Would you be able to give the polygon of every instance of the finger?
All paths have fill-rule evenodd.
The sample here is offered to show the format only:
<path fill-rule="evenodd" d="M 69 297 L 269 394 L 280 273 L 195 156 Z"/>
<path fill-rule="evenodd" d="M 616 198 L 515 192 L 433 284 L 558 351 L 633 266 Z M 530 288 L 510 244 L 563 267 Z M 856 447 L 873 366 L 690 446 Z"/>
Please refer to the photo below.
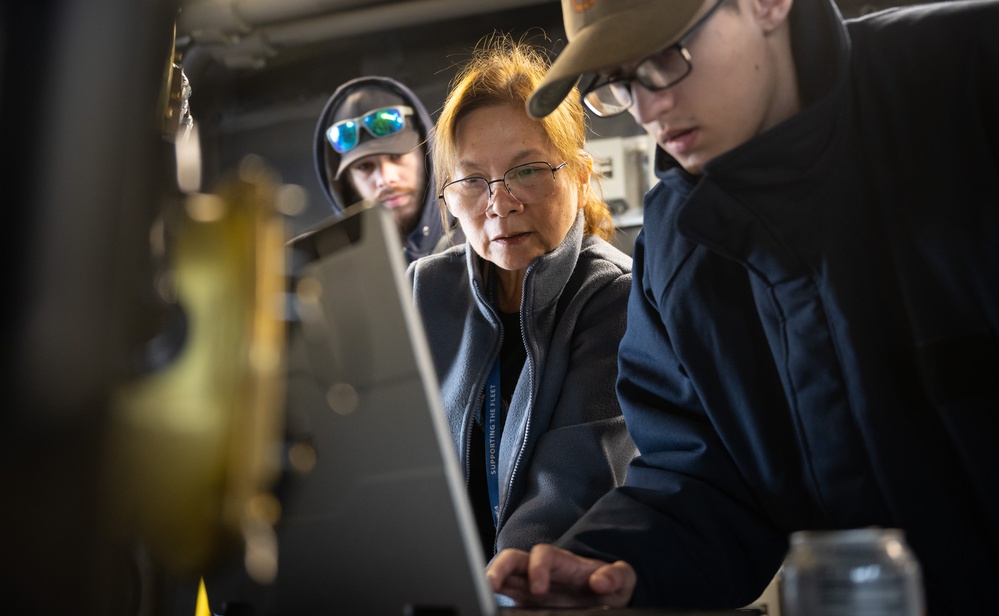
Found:
<path fill-rule="evenodd" d="M 551 580 L 551 571 L 559 554 L 559 549 L 547 544 L 540 544 L 534 546 L 531 550 L 527 568 L 527 575 L 530 582 L 530 592 L 535 595 L 543 595 L 549 592 Z"/>
<path fill-rule="evenodd" d="M 637 577 L 633 568 L 627 563 L 622 560 L 600 567 L 591 574 L 589 581 L 589 586 L 594 593 L 599 596 L 602 604 L 614 607 L 624 606 L 629 603 L 637 581 Z"/>
<path fill-rule="evenodd" d="M 527 552 L 514 549 L 505 549 L 495 556 L 487 566 L 486 575 L 494 593 L 498 591 L 507 584 L 507 580 L 513 577 L 521 577 L 527 575 L 529 556 Z"/>

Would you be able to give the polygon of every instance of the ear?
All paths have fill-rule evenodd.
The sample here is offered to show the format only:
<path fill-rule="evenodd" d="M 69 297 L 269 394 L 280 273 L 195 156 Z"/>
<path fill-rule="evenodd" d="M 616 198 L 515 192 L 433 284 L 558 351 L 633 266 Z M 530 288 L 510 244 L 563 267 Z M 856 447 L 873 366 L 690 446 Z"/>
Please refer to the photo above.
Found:
<path fill-rule="evenodd" d="M 767 32 L 771 32 L 786 24 L 788 16 L 793 4 L 793 0 L 752 0 L 752 4 L 755 15 L 762 28 Z"/>

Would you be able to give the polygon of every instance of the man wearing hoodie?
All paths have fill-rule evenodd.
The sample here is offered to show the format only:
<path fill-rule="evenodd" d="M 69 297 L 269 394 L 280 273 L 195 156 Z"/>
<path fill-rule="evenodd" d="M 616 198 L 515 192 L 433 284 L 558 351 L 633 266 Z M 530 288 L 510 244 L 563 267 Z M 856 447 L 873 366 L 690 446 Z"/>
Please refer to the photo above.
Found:
<path fill-rule="evenodd" d="M 403 252 L 408 262 L 464 240 L 459 229 L 454 229 L 448 238 L 439 210 L 430 159 L 426 155 L 427 136 L 433 122 L 424 106 L 411 90 L 390 77 L 367 76 L 351 80 L 338 87 L 327 102 L 319 118 L 314 139 L 314 160 L 319 181 L 336 214 L 342 214 L 345 208 L 363 199 L 377 202 L 390 210 L 398 227 Z"/>

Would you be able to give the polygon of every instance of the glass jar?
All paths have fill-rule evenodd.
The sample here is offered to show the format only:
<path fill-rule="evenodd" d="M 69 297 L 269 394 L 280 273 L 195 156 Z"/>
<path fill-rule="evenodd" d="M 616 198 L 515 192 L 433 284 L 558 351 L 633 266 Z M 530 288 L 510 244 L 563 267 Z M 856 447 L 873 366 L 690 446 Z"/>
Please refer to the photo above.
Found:
<path fill-rule="evenodd" d="M 840 531 L 803 531 L 792 533 L 790 540 L 791 546 L 782 568 L 781 581 L 782 613 L 786 616 L 923 616 L 925 611 L 920 566 L 899 529 L 866 528 Z"/>

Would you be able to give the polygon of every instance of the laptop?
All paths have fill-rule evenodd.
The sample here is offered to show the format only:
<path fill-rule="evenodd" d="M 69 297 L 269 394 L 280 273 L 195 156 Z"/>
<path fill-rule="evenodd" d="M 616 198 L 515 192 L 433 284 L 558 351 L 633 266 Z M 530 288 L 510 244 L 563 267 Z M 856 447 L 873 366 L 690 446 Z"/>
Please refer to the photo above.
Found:
<path fill-rule="evenodd" d="M 340 614 L 419 616 L 488 616 L 527 613 L 538 615 L 546 612 L 499 607 L 484 577 L 485 562 L 461 471 L 444 421 L 438 386 L 419 314 L 415 310 L 396 227 L 388 210 L 365 202 L 352 207 L 343 218 L 321 224 L 291 241 L 297 317 L 290 328 L 287 414 L 289 444 L 312 450 L 314 463 L 307 472 L 289 471 L 276 490 L 283 507 L 277 528 L 279 569 L 273 584 L 259 585 L 237 571 L 206 578 L 208 596 L 215 614 L 237 615 Z M 596 609 L 600 614 L 677 612 Z"/>

